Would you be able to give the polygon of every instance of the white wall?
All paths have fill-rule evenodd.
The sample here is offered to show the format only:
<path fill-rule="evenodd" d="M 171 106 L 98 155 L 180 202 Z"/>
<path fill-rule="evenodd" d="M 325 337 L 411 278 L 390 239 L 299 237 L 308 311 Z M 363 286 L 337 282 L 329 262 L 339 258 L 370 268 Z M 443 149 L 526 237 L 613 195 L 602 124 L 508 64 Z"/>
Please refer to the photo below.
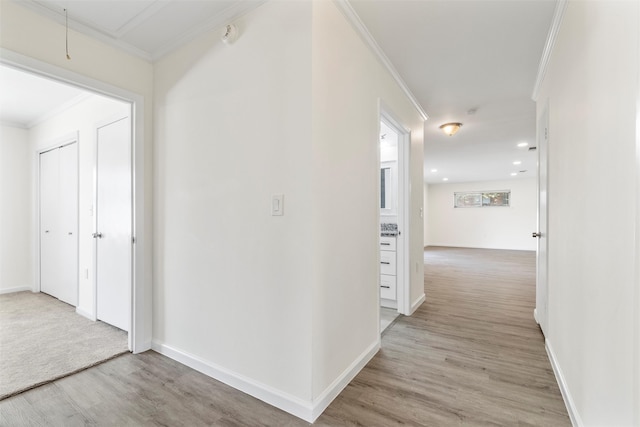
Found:
<path fill-rule="evenodd" d="M 498 181 L 444 184 L 431 184 L 427 185 L 428 201 L 428 213 L 425 219 L 426 245 L 521 250 L 536 250 L 536 240 L 531 237 L 537 226 L 537 184 L 535 178 Z M 454 208 L 454 192 L 483 191 L 484 190 L 511 190 L 510 207 L 464 208 Z"/>
<path fill-rule="evenodd" d="M 380 100 L 411 133 L 410 150 L 410 247 L 409 254 L 411 269 L 410 282 L 412 303 L 424 296 L 422 224 L 419 211 L 422 206 L 423 158 L 423 120 L 387 71 L 380 64 L 333 2 L 313 1 L 313 133 L 314 258 L 313 331 L 313 396 L 318 396 L 357 359 L 378 341 L 379 194 L 378 132 Z"/>
<path fill-rule="evenodd" d="M 155 215 L 156 245 L 154 253 L 154 342 L 157 349 L 175 348 L 256 383 L 265 385 L 291 399 L 311 402 L 311 284 L 312 279 L 311 188 L 311 2 L 268 2 L 236 22 L 240 35 L 233 45 L 222 44 L 219 31 L 208 33 L 156 63 L 155 107 L 156 159 Z M 271 195 L 284 194 L 284 216 L 270 216 Z"/>
<path fill-rule="evenodd" d="M 379 96 L 413 130 L 411 178 L 418 193 L 412 194 L 412 228 L 419 238 L 412 242 L 412 295 L 415 301 L 422 293 L 422 223 L 416 220 L 422 201 L 422 118 L 331 2 L 268 2 L 236 22 L 241 34 L 230 47 L 221 43 L 219 31 L 206 34 L 157 62 L 155 75 L 156 173 L 155 211 L 156 247 L 154 253 L 154 348 L 224 379 L 257 396 L 269 389 L 266 400 L 290 411 L 292 402 L 315 411 L 344 373 L 378 347 L 378 191 L 379 173 L 378 154 Z M 271 194 L 285 194 L 284 217 L 270 216 Z M 343 71 L 346 57 L 351 72 Z M 273 401 L 273 394 L 285 399 Z"/>
<path fill-rule="evenodd" d="M 563 384 L 577 425 L 594 426 L 640 426 L 640 370 L 639 337 L 640 253 L 638 249 L 638 199 L 640 192 L 639 88 L 640 66 L 640 2 L 590 2 L 572 1 L 568 4 L 537 102 L 539 116 L 545 105 L 549 105 L 549 136 L 548 321 L 547 344 L 564 380 Z"/>
<path fill-rule="evenodd" d="M 78 173 L 79 185 L 78 190 L 79 222 L 78 235 L 79 245 L 78 276 L 78 308 L 82 313 L 91 317 L 95 316 L 93 279 L 94 275 L 93 254 L 94 240 L 92 236 L 94 225 L 93 209 L 94 195 L 94 170 L 95 160 L 96 126 L 107 120 L 119 117 L 130 116 L 130 105 L 125 103 L 100 96 L 88 94 L 86 99 L 61 113 L 38 124 L 29 129 L 30 163 L 34 180 L 33 193 L 33 209 L 38 210 L 38 185 L 36 181 L 38 164 L 38 153 L 55 146 L 59 139 L 74 134 L 78 134 Z M 32 233 L 37 236 L 38 226 L 36 221 L 32 227 Z"/>
<path fill-rule="evenodd" d="M 30 154 L 27 130 L 10 126 L 0 125 L 0 293 L 22 290 L 30 290 L 34 288 L 32 265 L 32 243 L 31 224 L 32 218 L 31 193 Z"/>

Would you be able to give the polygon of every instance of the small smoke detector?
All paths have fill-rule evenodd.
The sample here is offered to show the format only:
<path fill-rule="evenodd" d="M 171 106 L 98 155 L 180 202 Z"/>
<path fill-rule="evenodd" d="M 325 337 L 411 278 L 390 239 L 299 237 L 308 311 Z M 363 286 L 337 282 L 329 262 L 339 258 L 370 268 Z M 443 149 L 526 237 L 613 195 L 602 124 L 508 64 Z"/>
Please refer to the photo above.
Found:
<path fill-rule="evenodd" d="M 467 109 L 467 114 L 469 115 L 473 115 L 477 112 L 477 108 L 472 108 L 468 110 Z"/>
<path fill-rule="evenodd" d="M 232 24 L 228 24 L 224 29 L 222 37 L 222 41 L 226 44 L 231 44 L 236 40 L 238 33 L 237 27 Z"/>

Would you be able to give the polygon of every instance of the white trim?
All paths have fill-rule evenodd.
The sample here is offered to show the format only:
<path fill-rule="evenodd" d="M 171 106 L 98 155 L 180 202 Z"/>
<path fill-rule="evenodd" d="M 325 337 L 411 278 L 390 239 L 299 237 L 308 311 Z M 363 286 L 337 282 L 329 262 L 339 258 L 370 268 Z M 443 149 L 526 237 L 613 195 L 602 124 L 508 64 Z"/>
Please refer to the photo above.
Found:
<path fill-rule="evenodd" d="M 636 118 L 635 165 L 636 207 L 635 230 L 635 299 L 634 320 L 635 330 L 634 360 L 636 361 L 634 365 L 634 402 L 640 402 L 640 54 L 638 54 L 637 61 L 637 83 Z M 636 404 L 634 412 L 635 424 L 640 426 L 640 404 Z M 637 47 L 640 47 L 640 30 L 637 31 Z M 640 25 L 640 6 L 637 9 L 637 21 Z M 640 52 L 640 48 L 636 51 Z"/>
<path fill-rule="evenodd" d="M 185 365 L 193 369 L 280 409 L 308 422 L 313 423 L 348 384 L 375 355 L 380 348 L 380 340 L 376 341 L 371 345 L 316 399 L 310 402 L 272 387 L 186 352 L 154 340 L 151 344 L 151 349 L 161 354 Z"/>
<path fill-rule="evenodd" d="M 134 198 L 134 233 L 135 239 L 134 252 L 134 285 L 132 307 L 134 321 L 130 331 L 130 348 L 133 353 L 140 353 L 150 349 L 152 332 L 152 309 L 151 282 L 152 272 L 150 258 L 151 247 L 147 248 L 145 229 L 145 217 L 147 207 L 145 203 L 145 133 L 144 96 L 77 73 L 18 53 L 4 48 L 0 48 L 0 64 L 8 66 L 90 91 L 132 104 L 132 119 L 134 155 L 134 186 L 133 190 Z"/>
<path fill-rule="evenodd" d="M 0 294 L 7 294 L 12 293 L 25 291 L 29 291 L 33 292 L 32 288 L 28 286 L 22 286 L 18 287 L 14 287 L 10 288 L 0 289 Z"/>
<path fill-rule="evenodd" d="M 539 325 L 540 323 L 538 319 L 537 308 L 534 308 L 533 313 L 533 317 L 536 323 L 537 324 Z"/>
<path fill-rule="evenodd" d="M 423 120 L 427 120 L 428 116 L 422 107 L 391 62 L 375 40 L 365 25 L 347 0 L 333 0 L 351 25 L 361 37 L 381 63 L 385 67 L 419 113 Z"/>
<path fill-rule="evenodd" d="M 210 362 L 181 350 L 153 340 L 151 345 L 151 349 L 206 375 L 224 383 L 234 388 L 307 421 L 311 423 L 312 413 L 312 409 L 311 402 L 309 402 L 232 371 L 214 363 Z"/>
<path fill-rule="evenodd" d="M 426 300 L 426 296 L 424 293 L 416 299 L 411 305 L 410 311 L 408 314 L 409 316 L 413 314 L 425 301 Z"/>
<path fill-rule="evenodd" d="M 0 125 L 3 126 L 16 128 L 28 130 L 28 126 L 25 124 L 20 122 L 16 122 L 5 120 L 0 120 Z"/>
<path fill-rule="evenodd" d="M 180 34 L 175 40 L 167 42 L 158 50 L 151 53 L 151 58 L 154 62 L 189 42 L 204 33 L 221 29 L 230 22 L 236 20 L 254 10 L 268 0 L 254 0 L 252 1 L 240 1 L 234 2 L 231 6 L 200 24 L 195 26 L 184 33 Z"/>
<path fill-rule="evenodd" d="M 537 76 L 532 95 L 532 99 L 536 102 L 538 97 L 540 88 L 544 79 L 554 46 L 559 32 L 568 1 L 569 0 L 558 0 L 550 28 L 547 37 L 542 55 L 539 63 Z"/>
<path fill-rule="evenodd" d="M 397 265 L 396 278 L 397 282 L 396 291 L 396 307 L 399 314 L 409 315 L 411 304 L 410 298 L 411 294 L 411 260 L 410 243 L 411 239 L 410 216 L 411 203 L 410 180 L 410 172 L 411 130 L 402 124 L 402 121 L 397 118 L 383 100 L 379 98 L 379 121 L 391 128 L 398 134 L 398 198 L 397 221 L 399 230 L 398 243 L 396 249 Z M 384 299 L 380 298 L 380 306 L 389 307 L 390 303 L 383 303 Z"/>
<path fill-rule="evenodd" d="M 108 45 L 124 51 L 148 62 L 154 62 L 202 34 L 221 28 L 230 22 L 250 12 L 268 0 L 253 0 L 251 1 L 241 1 L 233 2 L 229 7 L 189 29 L 166 43 L 157 50 L 151 52 L 137 47 L 123 40 L 129 32 L 134 30 L 141 24 L 170 3 L 166 1 L 158 1 L 154 3 L 121 27 L 115 31 L 109 31 L 99 28 L 95 28 L 89 24 L 79 21 L 70 13 L 68 22 L 70 29 L 91 37 Z M 61 25 L 65 25 L 65 16 L 60 12 L 51 9 L 44 4 L 33 0 L 12 0 L 38 14 L 46 17 Z"/>
<path fill-rule="evenodd" d="M 76 313 L 92 321 L 97 321 L 97 320 L 96 316 L 84 310 L 79 307 L 76 307 Z"/>
<path fill-rule="evenodd" d="M 312 423 L 319 417 L 330 404 L 370 361 L 377 353 L 381 347 L 381 342 L 378 337 L 378 340 L 371 344 L 359 357 L 354 360 L 352 364 L 325 389 L 317 398 L 313 400 L 312 409 L 312 415 L 311 420 L 304 419 Z"/>
<path fill-rule="evenodd" d="M 545 343 L 545 348 L 560 390 L 569 416 L 572 424 L 575 427 L 582 427 L 584 425 L 579 415 L 570 393 L 568 386 L 556 358 L 555 354 L 552 349 L 550 341 L 546 338 Z"/>

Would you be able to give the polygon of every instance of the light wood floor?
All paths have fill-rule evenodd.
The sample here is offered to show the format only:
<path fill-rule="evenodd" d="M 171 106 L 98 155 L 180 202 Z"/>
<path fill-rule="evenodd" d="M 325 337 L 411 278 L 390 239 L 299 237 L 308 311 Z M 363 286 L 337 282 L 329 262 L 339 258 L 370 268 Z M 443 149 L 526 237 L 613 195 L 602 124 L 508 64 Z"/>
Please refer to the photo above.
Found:
<path fill-rule="evenodd" d="M 535 297 L 535 255 L 529 252 L 442 248 L 428 248 L 425 252 L 425 290 L 428 301 L 411 317 L 400 317 L 385 333 L 381 350 L 315 423 L 324 426 L 388 426 L 392 425 L 451 426 L 465 425 L 534 426 L 570 426 L 569 420 L 544 349 L 543 338 L 532 317 Z M 138 355 L 126 355 L 80 373 L 0 402 L 0 425 L 20 426 L 25 425 L 67 426 L 80 425 L 128 425 L 303 426 L 307 423 L 153 352 Z"/>

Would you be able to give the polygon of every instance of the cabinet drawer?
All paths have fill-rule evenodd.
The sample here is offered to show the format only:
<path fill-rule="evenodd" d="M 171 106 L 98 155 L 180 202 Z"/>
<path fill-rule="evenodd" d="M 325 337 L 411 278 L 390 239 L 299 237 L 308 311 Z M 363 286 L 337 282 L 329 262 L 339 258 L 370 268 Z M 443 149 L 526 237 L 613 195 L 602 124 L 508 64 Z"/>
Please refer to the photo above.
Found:
<path fill-rule="evenodd" d="M 394 237 L 381 236 L 380 239 L 379 243 L 380 247 L 381 250 L 390 251 L 396 251 L 396 238 Z"/>
<path fill-rule="evenodd" d="M 392 300 L 396 300 L 396 277 L 382 274 L 380 277 L 380 296 L 385 299 Z"/>
<path fill-rule="evenodd" d="M 396 275 L 396 253 L 391 251 L 380 251 L 380 273 L 388 275 Z"/>

